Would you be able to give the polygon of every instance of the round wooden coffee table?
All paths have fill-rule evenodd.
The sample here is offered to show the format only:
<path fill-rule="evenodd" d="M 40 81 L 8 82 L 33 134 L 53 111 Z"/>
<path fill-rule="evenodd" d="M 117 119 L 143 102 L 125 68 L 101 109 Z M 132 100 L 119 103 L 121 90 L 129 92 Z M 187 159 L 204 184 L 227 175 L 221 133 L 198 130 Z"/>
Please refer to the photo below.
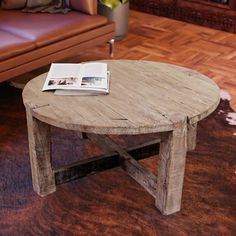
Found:
<path fill-rule="evenodd" d="M 51 165 L 50 144 L 50 125 L 66 129 L 79 131 L 108 151 L 118 152 L 123 168 L 152 195 L 156 198 L 156 207 L 164 214 L 170 214 L 180 210 L 185 164 L 186 152 L 195 148 L 197 123 L 215 110 L 220 100 L 219 88 L 214 82 L 198 72 L 185 68 L 169 64 L 146 61 L 116 60 L 107 60 L 108 66 L 111 72 L 110 89 L 110 94 L 102 96 L 57 96 L 50 92 L 41 92 L 46 77 L 46 73 L 28 82 L 23 92 L 23 98 L 27 114 L 31 164 L 34 190 L 42 197 L 56 190 L 56 184 L 64 181 L 70 170 L 54 170 Z M 160 163 L 157 177 L 150 173 L 135 161 L 127 150 L 123 150 L 106 135 L 112 134 L 119 135 L 132 135 L 145 133 L 160 133 Z M 77 166 L 71 172 L 76 175 Z"/>

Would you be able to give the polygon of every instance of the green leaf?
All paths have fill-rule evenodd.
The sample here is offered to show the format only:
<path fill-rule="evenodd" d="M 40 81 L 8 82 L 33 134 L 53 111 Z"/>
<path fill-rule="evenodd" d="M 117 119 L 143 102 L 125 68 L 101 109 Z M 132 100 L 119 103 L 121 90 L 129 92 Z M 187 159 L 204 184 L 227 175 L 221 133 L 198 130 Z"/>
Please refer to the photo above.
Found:
<path fill-rule="evenodd" d="M 121 0 L 119 1 L 123 4 L 125 4 L 129 1 L 127 0 Z"/>
<path fill-rule="evenodd" d="M 100 3 L 112 9 L 116 8 L 119 4 L 119 0 L 100 0 Z"/>
<path fill-rule="evenodd" d="M 120 1 L 123 5 L 124 4 L 128 2 L 128 0 L 99 0 L 100 3 L 112 9 L 116 8 L 119 4 Z"/>

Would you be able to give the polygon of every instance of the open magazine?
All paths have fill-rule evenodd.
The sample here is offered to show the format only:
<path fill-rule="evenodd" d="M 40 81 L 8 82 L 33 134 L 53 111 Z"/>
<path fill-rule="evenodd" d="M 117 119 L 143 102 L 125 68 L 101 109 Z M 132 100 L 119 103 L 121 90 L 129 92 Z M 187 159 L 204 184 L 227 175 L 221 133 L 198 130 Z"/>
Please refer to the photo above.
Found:
<path fill-rule="evenodd" d="M 107 70 L 107 64 L 98 62 L 90 62 L 88 63 L 77 64 L 65 63 L 52 63 L 44 84 L 42 91 L 51 90 L 55 90 L 55 95 L 92 95 L 109 94 L 109 73 Z"/>

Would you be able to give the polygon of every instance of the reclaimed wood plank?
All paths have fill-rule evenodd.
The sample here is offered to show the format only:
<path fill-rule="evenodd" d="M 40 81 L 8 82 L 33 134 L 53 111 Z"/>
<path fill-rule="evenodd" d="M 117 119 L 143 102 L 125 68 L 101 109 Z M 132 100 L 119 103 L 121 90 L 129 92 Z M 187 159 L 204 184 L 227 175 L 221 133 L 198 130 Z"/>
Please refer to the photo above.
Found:
<path fill-rule="evenodd" d="M 194 150 L 196 146 L 197 136 L 197 123 L 193 124 L 188 124 L 187 127 L 187 150 L 190 151 Z"/>
<path fill-rule="evenodd" d="M 28 83 L 23 93 L 25 103 L 30 103 L 38 105 L 33 110 L 33 115 L 37 118 L 42 121 L 58 127 L 80 131 L 101 134 L 134 134 L 160 132 L 172 130 L 172 125 L 165 117 L 172 113 L 183 113 L 188 119 L 190 124 L 196 123 L 205 117 L 215 109 L 219 102 L 219 89 L 216 84 L 203 75 L 195 71 L 185 68 L 169 64 L 146 61 L 116 60 L 107 61 L 111 75 L 110 94 L 107 96 L 66 97 L 62 96 L 55 96 L 50 92 L 40 92 L 46 75 L 42 75 Z M 67 112 L 63 112 L 66 106 Z"/>
<path fill-rule="evenodd" d="M 96 157 L 90 158 L 73 163 L 54 170 L 56 185 L 60 184 L 84 177 L 88 175 L 95 174 L 98 172 L 113 168 L 120 166 L 120 159 L 118 153 L 113 151 L 110 147 L 109 149 L 102 148 L 110 153 Z M 128 149 L 127 152 L 136 160 L 140 160 L 152 156 L 159 154 L 159 145 L 160 139 L 154 140 Z M 97 143 L 95 144 L 101 146 Z"/>
<path fill-rule="evenodd" d="M 158 170 L 157 186 L 156 205 L 158 209 L 163 213 L 161 214 L 168 215 L 174 213 L 180 210 L 181 206 L 182 191 L 185 167 L 185 163 L 187 148 L 187 122 L 186 117 L 180 116 L 176 116 L 172 118 L 176 119 L 175 125 L 175 129 L 171 132 L 166 132 L 162 134 L 162 140 L 160 144 L 160 160 Z"/>
<path fill-rule="evenodd" d="M 128 175 L 130 176 L 145 189 L 153 196 L 156 196 L 157 177 L 153 174 L 147 169 L 139 163 L 128 153 L 112 140 L 107 136 L 102 135 L 104 136 L 93 134 L 88 134 L 89 139 L 93 140 L 100 146 L 104 149 L 111 150 L 115 150 L 119 155 L 121 167 L 125 170 Z"/>
<path fill-rule="evenodd" d="M 27 107 L 27 121 L 29 146 L 30 158 L 31 168 L 33 187 L 34 191 L 41 196 L 47 195 L 56 191 L 55 179 L 52 167 L 51 158 L 50 130 L 50 126 L 49 125 L 38 120 L 32 116 L 31 108 Z"/>

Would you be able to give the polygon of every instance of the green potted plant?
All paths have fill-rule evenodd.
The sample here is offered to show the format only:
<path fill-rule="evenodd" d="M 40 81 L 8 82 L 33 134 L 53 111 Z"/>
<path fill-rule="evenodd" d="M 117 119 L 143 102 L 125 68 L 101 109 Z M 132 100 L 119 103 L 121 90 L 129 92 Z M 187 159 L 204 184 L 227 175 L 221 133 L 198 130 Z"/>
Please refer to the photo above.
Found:
<path fill-rule="evenodd" d="M 125 36 L 128 32 L 128 18 L 129 4 L 129 0 L 98 0 L 98 13 L 107 17 L 110 21 L 114 21 L 115 23 L 115 40 L 119 40 L 125 37 Z"/>

